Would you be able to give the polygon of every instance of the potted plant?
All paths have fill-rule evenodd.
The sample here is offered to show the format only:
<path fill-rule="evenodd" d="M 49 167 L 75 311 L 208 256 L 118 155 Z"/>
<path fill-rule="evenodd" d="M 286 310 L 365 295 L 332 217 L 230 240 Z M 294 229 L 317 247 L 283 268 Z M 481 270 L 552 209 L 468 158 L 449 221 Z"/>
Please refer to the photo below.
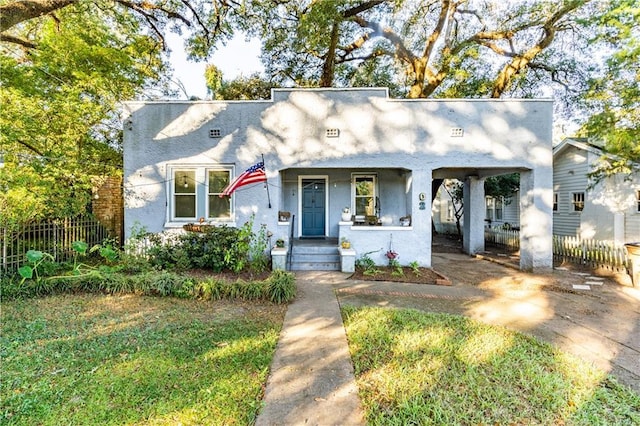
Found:
<path fill-rule="evenodd" d="M 284 248 L 285 246 L 285 242 L 283 238 L 278 238 L 275 243 L 275 246 L 278 248 Z"/>
<path fill-rule="evenodd" d="M 345 207 L 342 209 L 341 220 L 344 221 L 351 221 L 351 216 L 350 209 L 349 207 Z"/>
<path fill-rule="evenodd" d="M 342 237 L 341 240 L 341 247 L 344 249 L 349 249 L 351 245 L 350 241 L 344 237 Z"/>

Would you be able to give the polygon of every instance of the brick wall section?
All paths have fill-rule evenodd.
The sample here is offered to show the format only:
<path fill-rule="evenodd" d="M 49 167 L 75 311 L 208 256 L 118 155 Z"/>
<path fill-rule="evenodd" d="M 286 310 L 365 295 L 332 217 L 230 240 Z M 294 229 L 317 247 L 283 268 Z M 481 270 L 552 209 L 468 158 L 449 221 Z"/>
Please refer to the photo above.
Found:
<path fill-rule="evenodd" d="M 110 233 L 117 237 L 121 245 L 124 241 L 124 211 L 123 206 L 122 177 L 118 176 L 112 176 L 104 179 L 101 184 L 94 191 L 92 205 L 93 213 L 100 223 L 108 229 Z"/>

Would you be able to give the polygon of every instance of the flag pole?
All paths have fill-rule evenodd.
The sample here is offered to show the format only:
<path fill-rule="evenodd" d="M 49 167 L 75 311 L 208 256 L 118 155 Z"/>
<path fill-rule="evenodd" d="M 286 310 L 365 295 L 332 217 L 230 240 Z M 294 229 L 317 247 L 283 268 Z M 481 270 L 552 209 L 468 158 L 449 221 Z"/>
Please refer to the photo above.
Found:
<path fill-rule="evenodd" d="M 261 154 L 262 158 L 263 166 L 265 166 L 265 182 L 268 199 L 268 208 L 270 208 L 271 210 L 272 207 L 270 199 L 269 188 L 268 181 L 266 178 L 266 167 L 264 161 L 264 156 L 265 155 Z"/>

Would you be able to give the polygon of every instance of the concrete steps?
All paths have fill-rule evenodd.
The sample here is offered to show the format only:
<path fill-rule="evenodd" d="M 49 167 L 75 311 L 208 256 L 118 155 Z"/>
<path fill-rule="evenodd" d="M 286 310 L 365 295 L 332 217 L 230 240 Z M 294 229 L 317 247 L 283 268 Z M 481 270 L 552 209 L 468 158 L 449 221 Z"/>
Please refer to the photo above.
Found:
<path fill-rule="evenodd" d="M 298 271 L 311 271 L 315 270 L 330 271 L 336 271 L 340 270 L 340 256 L 338 250 L 337 243 L 329 245 L 325 242 L 319 243 L 317 245 L 307 242 L 303 244 L 297 244 L 294 241 L 291 257 L 291 270 Z"/>

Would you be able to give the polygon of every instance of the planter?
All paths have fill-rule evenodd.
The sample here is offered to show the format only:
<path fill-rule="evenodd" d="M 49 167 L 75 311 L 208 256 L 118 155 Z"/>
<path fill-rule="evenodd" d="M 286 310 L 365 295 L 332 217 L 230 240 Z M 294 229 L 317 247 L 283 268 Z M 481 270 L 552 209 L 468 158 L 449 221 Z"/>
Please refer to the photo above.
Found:
<path fill-rule="evenodd" d="M 630 243 L 624 245 L 628 253 L 630 261 L 629 269 L 629 273 L 631 277 L 633 286 L 640 286 L 640 243 Z"/>
<path fill-rule="evenodd" d="M 344 213 L 344 211 L 341 215 L 341 220 L 344 222 L 351 221 L 351 214 L 348 212 Z"/>

